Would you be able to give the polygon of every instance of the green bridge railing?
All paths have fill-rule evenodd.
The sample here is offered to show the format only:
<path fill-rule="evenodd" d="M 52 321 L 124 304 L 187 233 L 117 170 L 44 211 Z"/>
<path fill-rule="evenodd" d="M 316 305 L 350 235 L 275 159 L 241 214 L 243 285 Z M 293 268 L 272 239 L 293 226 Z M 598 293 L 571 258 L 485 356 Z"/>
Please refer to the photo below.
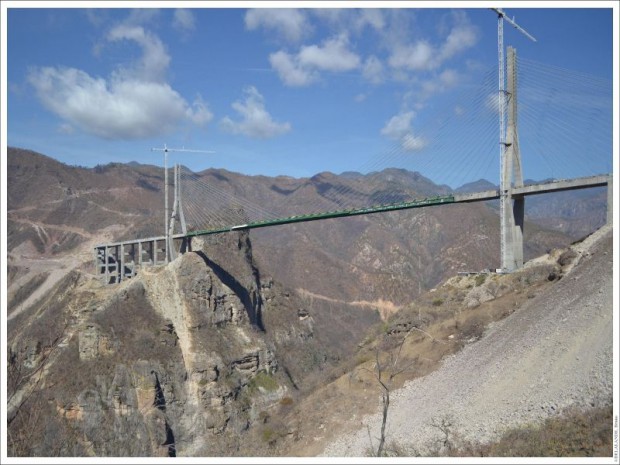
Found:
<path fill-rule="evenodd" d="M 448 196 L 437 196 L 418 200 L 360 208 L 299 215 L 277 219 L 254 222 L 222 228 L 193 231 L 186 234 L 186 237 L 226 233 L 232 231 L 254 229 L 273 226 L 335 218 L 363 215 L 382 212 L 393 211 L 445 204 L 454 203 L 455 201 L 453 194 Z"/>

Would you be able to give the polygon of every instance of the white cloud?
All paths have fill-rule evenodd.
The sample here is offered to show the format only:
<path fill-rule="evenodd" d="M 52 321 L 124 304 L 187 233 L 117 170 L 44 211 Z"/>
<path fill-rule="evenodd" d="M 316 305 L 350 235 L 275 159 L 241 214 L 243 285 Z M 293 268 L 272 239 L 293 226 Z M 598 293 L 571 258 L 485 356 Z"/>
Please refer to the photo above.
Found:
<path fill-rule="evenodd" d="M 251 137 L 264 139 L 274 137 L 289 132 L 291 128 L 290 122 L 282 123 L 275 122 L 265 108 L 264 98 L 255 87 L 250 86 L 244 89 L 245 97 L 243 101 L 237 101 L 232 104 L 232 108 L 241 116 L 241 121 L 234 121 L 227 116 L 222 119 L 221 124 L 221 128 L 234 134 L 242 134 Z"/>
<path fill-rule="evenodd" d="M 348 49 L 348 39 L 344 34 L 325 40 L 322 45 L 316 45 L 302 46 L 297 54 L 293 55 L 281 50 L 270 55 L 269 59 L 272 66 L 286 85 L 293 86 L 306 86 L 318 80 L 319 76 L 319 71 L 344 72 L 359 68 L 361 61 L 359 56 Z"/>
<path fill-rule="evenodd" d="M 399 139 L 403 137 L 411 131 L 411 122 L 415 115 L 414 111 L 407 111 L 409 112 L 400 113 L 392 117 L 381 130 L 381 134 L 393 139 Z"/>
<path fill-rule="evenodd" d="M 195 30 L 195 19 L 193 14 L 191 10 L 185 9 L 176 9 L 174 13 L 173 22 L 173 27 L 177 29 L 185 32 L 189 32 Z"/>
<path fill-rule="evenodd" d="M 203 101 L 202 97 L 199 94 L 194 101 L 191 107 L 188 106 L 185 111 L 186 118 L 193 122 L 199 126 L 203 126 L 210 122 L 213 118 L 213 114 L 209 109 L 207 103 Z"/>
<path fill-rule="evenodd" d="M 121 25 L 111 29 L 107 36 L 108 41 L 113 42 L 124 40 L 131 40 L 136 42 L 142 49 L 142 56 L 139 62 L 132 67 L 128 68 L 119 68 L 118 73 L 123 77 L 130 77 L 153 81 L 162 80 L 170 62 L 170 58 L 159 38 L 145 30 L 139 26 L 131 26 Z"/>
<path fill-rule="evenodd" d="M 274 9 L 258 8 L 260 9 L 251 9 L 246 12 L 245 19 L 245 25 L 248 30 L 254 30 L 260 28 L 270 29 L 273 30 L 284 38 L 291 41 L 296 42 L 307 36 L 311 29 L 310 25 L 303 10 L 295 9 L 278 8 Z"/>
<path fill-rule="evenodd" d="M 460 52 L 475 45 L 478 39 L 477 29 L 472 25 L 469 22 L 464 12 L 459 12 L 463 14 L 454 14 L 456 24 L 450 32 L 445 41 L 442 45 L 439 54 L 439 61 L 442 62 L 450 58 Z"/>
<path fill-rule="evenodd" d="M 439 78 L 440 82 L 447 87 L 452 87 L 456 85 L 459 81 L 460 77 L 458 73 L 453 69 L 445 69 L 441 74 L 440 72 Z"/>
<path fill-rule="evenodd" d="M 363 30 L 366 25 L 371 26 L 374 30 L 380 31 L 384 29 L 385 25 L 385 19 L 383 15 L 382 10 L 378 9 L 365 8 L 358 10 L 359 14 L 354 23 L 355 28 L 359 31 Z"/>
<path fill-rule="evenodd" d="M 167 84 L 134 80 L 115 80 L 108 82 L 101 78 L 94 78 L 82 71 L 72 68 L 44 68 L 33 71 L 28 78 L 35 88 L 39 98 L 46 107 L 68 122 L 85 131 L 107 139 L 130 139 L 143 138 L 170 131 L 180 121 L 186 118 L 194 122 L 206 122 L 210 119 L 201 105 L 191 108 L 183 98 Z"/>
<path fill-rule="evenodd" d="M 424 73 L 434 73 L 437 78 L 447 62 L 473 46 L 478 40 L 478 31 L 470 22 L 465 12 L 443 14 L 443 26 L 435 29 L 439 35 L 423 37 L 415 23 L 417 15 L 393 10 L 366 8 L 312 8 L 308 9 L 250 9 L 245 16 L 246 28 L 274 31 L 288 40 L 287 44 L 269 55 L 270 65 L 286 86 L 308 86 L 321 80 L 324 72 L 343 72 L 358 71 L 365 80 L 373 84 L 382 84 L 388 77 L 392 80 L 415 85 L 425 78 Z M 432 88 L 450 88 L 450 83 L 441 82 L 436 84 L 426 84 L 428 94 L 435 92 Z M 370 39 L 374 45 L 362 54 L 357 42 L 366 44 Z M 322 38 L 307 42 L 310 33 L 322 33 Z M 306 41 L 295 46 L 301 39 Z"/>
<path fill-rule="evenodd" d="M 301 47 L 300 51 L 297 57 L 302 67 L 338 72 L 348 71 L 359 67 L 360 63 L 360 59 L 358 55 L 348 49 L 348 40 L 346 35 L 342 34 L 336 37 L 328 39 L 324 42 L 322 46 L 313 45 Z"/>
<path fill-rule="evenodd" d="M 440 91 L 442 87 L 440 83 L 434 79 L 431 79 L 421 82 L 420 87 L 420 91 L 418 94 L 419 98 L 423 99 L 427 99 L 434 94 Z"/>
<path fill-rule="evenodd" d="M 84 131 L 106 139 L 137 139 L 163 134 L 172 130 L 179 124 L 185 121 L 202 126 L 214 118 L 200 97 L 190 104 L 164 81 L 164 76 L 170 60 L 161 41 L 154 35 L 137 26 L 120 25 L 112 29 L 106 37 L 109 42 L 128 40 L 136 42 L 142 48 L 142 57 L 132 66 L 116 69 L 108 79 L 92 76 L 84 71 L 75 68 L 55 67 L 32 68 L 27 77 L 42 104 L 69 124 Z"/>
<path fill-rule="evenodd" d="M 459 74 L 454 69 L 445 69 L 441 73 L 421 82 L 420 86 L 421 90 L 417 93 L 418 98 L 427 99 L 433 95 L 447 90 L 455 86 L 461 78 Z"/>
<path fill-rule="evenodd" d="M 411 127 L 411 123 L 415 115 L 414 111 L 408 111 L 406 112 L 402 112 L 392 117 L 381 130 L 381 134 L 393 140 L 396 140 L 400 142 L 402 148 L 406 151 L 418 151 L 426 147 L 427 141 L 419 136 L 415 136 Z"/>
<path fill-rule="evenodd" d="M 429 70 L 436 66 L 434 58 L 436 56 L 432 46 L 426 41 L 422 40 L 410 45 L 402 45 L 397 47 L 389 59 L 390 66 L 397 68 L 403 68 L 414 71 Z"/>
<path fill-rule="evenodd" d="M 404 150 L 412 152 L 413 151 L 417 151 L 421 150 L 427 146 L 427 141 L 421 137 L 412 135 L 414 134 L 409 133 L 404 136 L 401 140 L 401 144 Z"/>
<path fill-rule="evenodd" d="M 365 8 L 358 9 L 338 8 L 317 8 L 309 10 L 313 15 L 328 24 L 332 30 L 338 31 L 349 30 L 358 34 L 363 32 L 366 27 L 368 26 L 377 31 L 381 31 L 385 26 L 385 20 L 383 11 L 379 9 Z"/>
<path fill-rule="evenodd" d="M 370 55 L 366 60 L 364 64 L 363 71 L 363 76 L 370 82 L 374 84 L 380 84 L 384 79 L 384 69 L 383 65 L 379 59 L 374 55 Z"/>
<path fill-rule="evenodd" d="M 361 103 L 365 101 L 367 99 L 368 95 L 364 93 L 359 93 L 354 97 L 354 101 L 357 103 Z"/>
<path fill-rule="evenodd" d="M 303 68 L 297 59 L 293 56 L 283 51 L 279 51 L 268 56 L 271 65 L 276 71 L 281 79 L 286 85 L 296 87 L 307 86 L 318 79 L 318 73 L 314 70 Z"/>
<path fill-rule="evenodd" d="M 108 10 L 98 9 L 93 8 L 89 8 L 84 10 L 87 19 L 93 26 L 98 27 L 102 26 L 108 19 Z"/>
<path fill-rule="evenodd" d="M 406 69 L 412 71 L 425 71 L 434 70 L 438 68 L 448 60 L 460 53 L 476 44 L 478 40 L 478 33 L 476 27 L 470 23 L 465 13 L 452 15 L 453 19 L 453 26 L 443 42 L 438 45 L 431 44 L 428 40 L 422 39 L 418 40 L 413 43 L 406 43 L 400 42 L 394 45 L 394 50 L 388 61 L 391 67 L 398 69 Z"/>
<path fill-rule="evenodd" d="M 313 8 L 308 11 L 321 20 L 333 26 L 338 26 L 342 21 L 347 12 L 347 10 L 340 8 Z"/>
<path fill-rule="evenodd" d="M 142 26 L 155 23 L 160 14 L 160 10 L 155 8 L 135 8 L 130 11 L 129 16 L 122 23 L 128 26 Z"/>

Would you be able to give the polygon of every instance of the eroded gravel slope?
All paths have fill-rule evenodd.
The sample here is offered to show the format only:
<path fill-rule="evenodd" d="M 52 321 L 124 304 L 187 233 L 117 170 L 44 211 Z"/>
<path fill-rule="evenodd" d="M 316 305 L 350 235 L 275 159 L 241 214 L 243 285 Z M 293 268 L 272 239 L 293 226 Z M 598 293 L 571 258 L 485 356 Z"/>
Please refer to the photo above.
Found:
<path fill-rule="evenodd" d="M 607 226 L 576 248 L 581 260 L 561 281 L 547 291 L 533 298 L 507 318 L 495 324 L 480 341 L 464 348 L 461 352 L 445 360 L 441 368 L 427 376 L 407 383 L 402 389 L 393 392 L 388 421 L 388 442 L 393 440 L 402 445 L 413 447 L 422 454 L 431 454 L 440 436 L 438 429 L 430 426 L 434 419 L 450 418 L 458 434 L 467 439 L 486 441 L 498 437 L 504 429 L 528 422 L 539 421 L 569 406 L 596 406 L 612 404 L 613 363 L 613 272 L 612 231 Z M 341 437 L 329 444 L 323 455 L 332 456 L 365 456 L 369 447 L 369 428 L 373 438 L 378 437 L 381 418 L 379 414 L 363 418 L 356 433 Z"/>

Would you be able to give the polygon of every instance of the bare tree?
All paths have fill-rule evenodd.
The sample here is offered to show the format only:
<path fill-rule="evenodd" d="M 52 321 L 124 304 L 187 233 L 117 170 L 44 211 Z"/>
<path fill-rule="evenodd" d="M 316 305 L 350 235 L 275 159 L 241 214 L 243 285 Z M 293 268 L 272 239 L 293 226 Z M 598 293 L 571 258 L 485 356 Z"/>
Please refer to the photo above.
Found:
<path fill-rule="evenodd" d="M 376 452 L 376 456 L 380 457 L 385 455 L 386 432 L 386 428 L 390 403 L 390 394 L 393 387 L 394 379 L 399 375 L 406 371 L 412 366 L 414 362 L 403 365 L 401 356 L 403 347 L 406 340 L 409 335 L 414 328 L 408 331 L 395 349 L 386 352 L 382 358 L 381 349 L 377 346 L 375 353 L 375 364 L 373 370 L 363 369 L 370 372 L 381 387 L 382 393 L 382 421 L 379 442 Z"/>
<path fill-rule="evenodd" d="M 431 418 L 430 426 L 436 429 L 441 433 L 441 437 L 436 441 L 437 447 L 437 455 L 441 455 L 442 453 L 450 455 L 455 446 L 454 441 L 454 434 L 453 432 L 454 422 L 451 416 L 444 416 L 440 418 Z"/>
<path fill-rule="evenodd" d="M 363 367 L 362 370 L 370 372 L 376 380 L 381 388 L 382 394 L 382 421 L 378 447 L 375 454 L 370 429 L 368 432 L 371 444 L 371 449 L 376 456 L 383 456 L 387 454 L 386 445 L 386 428 L 390 403 L 390 394 L 393 388 L 395 378 L 401 374 L 409 370 L 416 363 L 416 359 L 407 363 L 403 363 L 402 351 L 405 343 L 410 334 L 414 331 L 420 332 L 435 342 L 442 344 L 447 342 L 437 339 L 427 332 L 413 325 L 403 337 L 399 344 L 391 349 L 383 350 L 377 345 L 375 352 L 375 364 L 372 370 Z"/>

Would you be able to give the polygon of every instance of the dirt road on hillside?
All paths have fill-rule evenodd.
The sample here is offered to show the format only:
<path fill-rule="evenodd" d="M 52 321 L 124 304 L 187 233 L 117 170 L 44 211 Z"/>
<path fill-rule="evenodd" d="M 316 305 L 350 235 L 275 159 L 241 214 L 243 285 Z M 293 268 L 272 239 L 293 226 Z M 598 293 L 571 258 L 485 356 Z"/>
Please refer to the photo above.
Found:
<path fill-rule="evenodd" d="M 78 247 L 54 258 L 47 256 L 41 256 L 33 246 L 18 249 L 9 253 L 10 263 L 14 263 L 26 271 L 22 276 L 7 283 L 7 294 L 10 298 L 22 286 L 26 284 L 40 273 L 45 272 L 49 275 L 42 284 L 38 287 L 17 307 L 8 310 L 7 322 L 12 320 L 48 294 L 54 286 L 73 270 L 88 262 L 93 260 L 93 248 L 98 244 L 113 241 L 113 234 L 126 229 L 119 225 L 112 225 L 95 234 L 90 233 L 84 229 L 63 225 L 50 225 L 28 220 L 17 219 L 13 221 L 30 224 L 45 235 L 47 228 L 80 234 L 85 239 Z"/>
<path fill-rule="evenodd" d="M 572 405 L 586 407 L 612 404 L 613 366 L 613 264 L 612 231 L 607 226 L 585 243 L 576 247 L 581 261 L 553 287 L 530 300 L 506 319 L 496 323 L 481 340 L 468 346 L 457 354 L 445 360 L 441 368 L 427 376 L 408 382 L 402 389 L 392 392 L 386 439 L 416 450 L 422 455 L 436 453 L 438 440 L 444 436 L 431 423 L 447 419 L 453 423 L 452 431 L 466 439 L 484 441 L 495 439 L 506 429 L 525 423 L 539 421 Z M 327 446 L 323 456 L 366 456 L 370 447 L 369 430 L 376 447 L 381 421 L 380 414 L 363 418 L 356 432 L 339 438 Z"/>

